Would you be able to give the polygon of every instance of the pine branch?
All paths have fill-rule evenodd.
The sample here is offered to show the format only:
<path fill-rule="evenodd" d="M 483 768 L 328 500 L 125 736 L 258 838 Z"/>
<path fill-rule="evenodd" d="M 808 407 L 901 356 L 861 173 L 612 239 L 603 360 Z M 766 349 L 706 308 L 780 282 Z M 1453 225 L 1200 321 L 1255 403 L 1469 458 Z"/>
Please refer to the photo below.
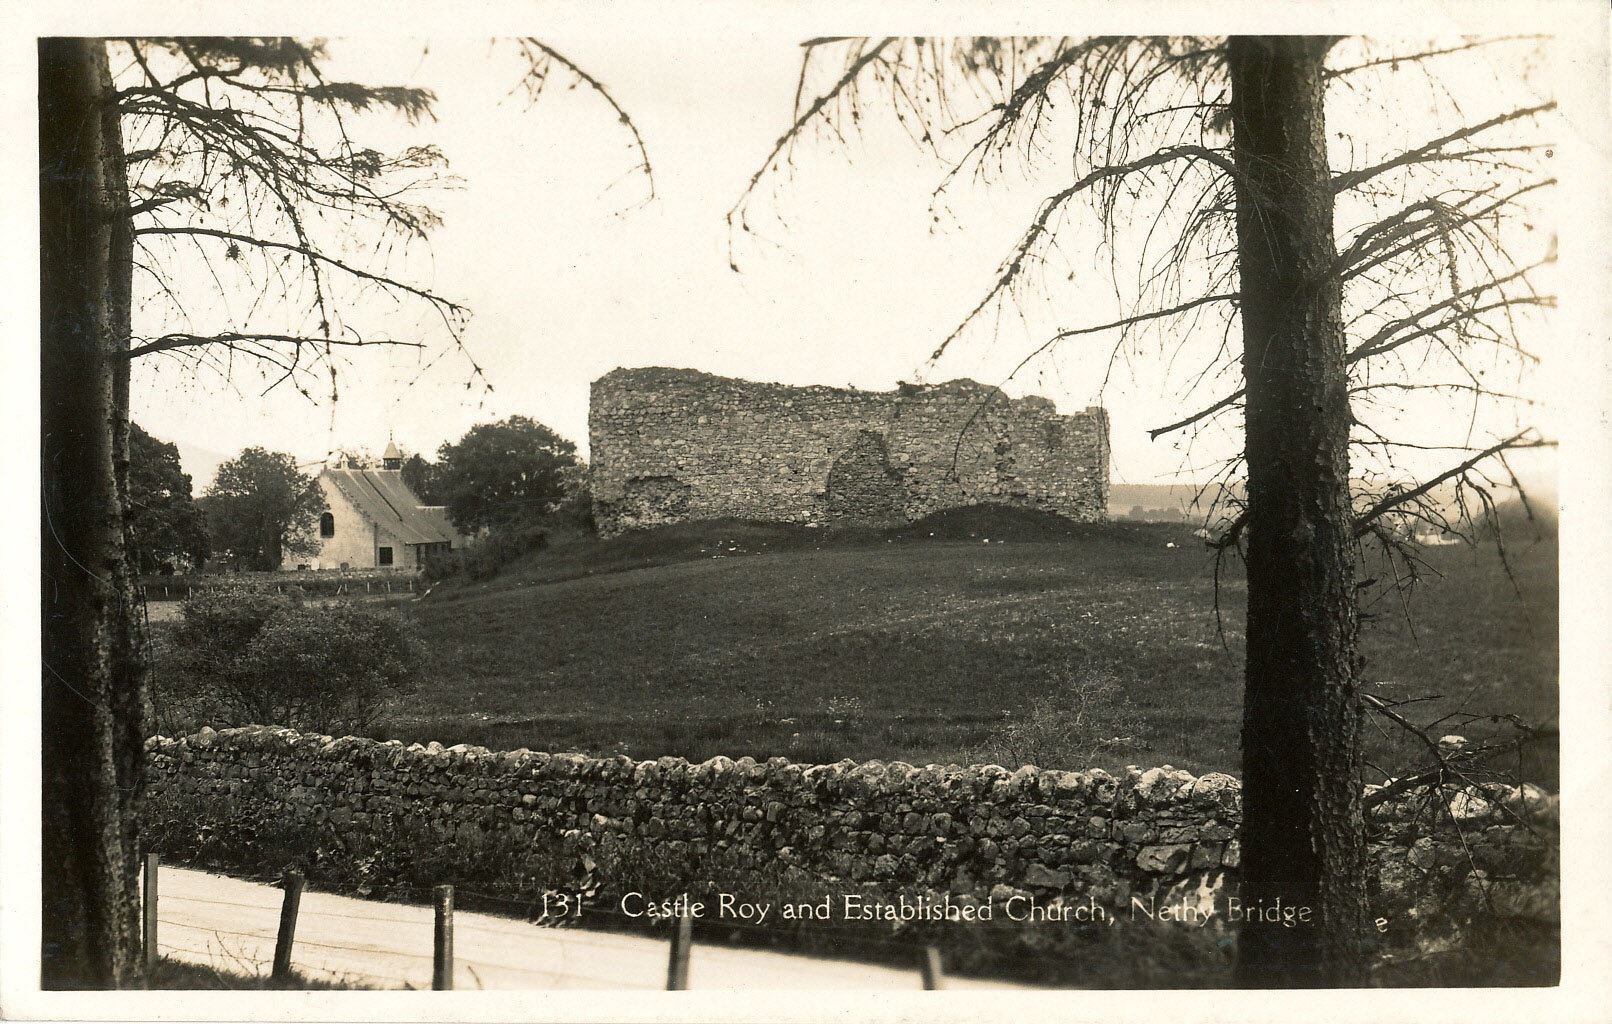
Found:
<path fill-rule="evenodd" d="M 213 335 L 199 335 L 187 333 L 169 333 L 130 347 L 124 355 L 129 360 L 149 354 L 215 344 L 238 345 L 242 343 L 264 342 L 288 344 L 297 348 L 308 346 L 320 347 L 329 346 L 360 347 L 381 345 L 422 348 L 421 343 L 384 339 L 360 339 L 253 332 L 223 332 Z"/>
<path fill-rule="evenodd" d="M 1522 277 L 1548 260 L 1506 276 L 1477 285 L 1407 316 L 1394 320 L 1355 346 L 1346 356 L 1346 364 L 1350 365 L 1391 351 L 1411 342 L 1443 332 L 1480 318 L 1483 314 L 1522 305 L 1554 306 L 1554 296 L 1531 295 L 1504 298 L 1495 302 L 1462 310 L 1453 316 L 1402 335 L 1398 334 L 1432 313 L 1458 305 L 1461 301 Z M 1192 425 L 1236 404 L 1246 396 L 1246 388 L 1239 388 L 1215 402 L 1175 422 L 1148 431 L 1150 440 Z"/>
<path fill-rule="evenodd" d="M 1234 176 L 1236 172 L 1235 164 L 1224 153 L 1199 145 L 1183 145 L 1165 148 L 1127 163 L 1096 168 L 1068 187 L 1043 201 L 1029 227 L 999 267 L 996 281 L 980 300 L 942 341 L 928 359 L 935 363 L 983 310 L 1010 288 L 1039 243 L 1052 234 L 1051 220 L 1072 199 L 1100 183 L 1182 160 L 1190 162 L 1205 161 Z M 1123 321 L 1114 324 L 1061 333 L 1055 340 L 1081 333 L 1089 333 L 1123 325 Z M 1218 295 L 1183 305 L 1177 312 L 1202 304 L 1235 296 Z M 1149 319 L 1168 313 L 1143 315 Z"/>
<path fill-rule="evenodd" d="M 463 307 L 432 292 L 387 276 L 374 273 L 341 261 L 307 245 L 259 238 L 225 230 L 191 226 L 174 226 L 170 227 L 145 227 L 134 229 L 135 236 L 192 236 L 214 238 L 257 248 L 284 251 L 300 255 L 305 259 L 335 268 L 355 277 L 412 295 L 428 302 L 445 316 L 462 314 L 466 311 Z"/>
<path fill-rule="evenodd" d="M 1375 165 L 1334 175 L 1332 181 L 1333 192 L 1342 192 L 1356 187 L 1381 174 L 1394 169 L 1440 158 L 1436 154 L 1449 144 L 1465 139 L 1502 124 L 1554 110 L 1557 104 L 1553 101 L 1531 107 L 1521 108 L 1457 130 Z"/>
<path fill-rule="evenodd" d="M 535 51 L 545 58 L 561 66 L 605 101 L 615 113 L 618 120 L 630 134 L 639 156 L 638 168 L 644 173 L 647 185 L 646 203 L 653 201 L 657 195 L 652 166 L 646 145 L 636 124 L 603 83 L 565 56 L 540 40 L 528 37 L 521 40 L 521 44 L 528 52 L 528 60 L 533 64 L 533 73 L 537 75 L 536 62 L 531 61 L 531 51 Z M 539 90 L 543 76 L 539 75 Z M 532 94 L 535 99 L 535 89 Z"/>
<path fill-rule="evenodd" d="M 741 211 L 769 169 L 776 169 L 775 162 L 786 147 L 810 124 L 821 115 L 827 106 L 851 88 L 864 69 L 881 58 L 886 48 L 897 41 L 896 37 L 885 37 L 871 49 L 861 53 L 848 67 L 831 88 L 818 95 L 806 109 L 798 114 L 792 123 L 775 141 L 771 149 L 753 174 L 739 197 L 725 215 L 730 234 L 730 267 L 737 272 L 738 268 L 732 261 L 732 231 L 736 223 L 743 230 L 749 230 Z"/>
<path fill-rule="evenodd" d="M 1462 476 L 1487 459 L 1509 450 L 1555 446 L 1555 442 L 1538 438 L 1534 431 L 1528 430 L 1515 435 L 1485 449 L 1460 464 L 1405 491 L 1391 494 L 1380 500 L 1355 519 L 1353 534 L 1357 539 L 1371 531 L 1372 524 L 1394 509 L 1427 494 L 1443 482 Z"/>

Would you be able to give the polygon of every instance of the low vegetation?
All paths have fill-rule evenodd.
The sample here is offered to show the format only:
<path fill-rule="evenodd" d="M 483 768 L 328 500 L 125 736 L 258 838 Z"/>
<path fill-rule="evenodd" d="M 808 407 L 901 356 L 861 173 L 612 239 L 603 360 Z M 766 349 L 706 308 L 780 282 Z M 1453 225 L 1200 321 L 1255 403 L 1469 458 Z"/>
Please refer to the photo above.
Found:
<path fill-rule="evenodd" d="M 411 692 L 421 652 L 410 623 L 395 614 L 352 605 L 305 604 L 298 593 L 237 584 L 194 591 L 182 604 L 180 621 L 160 631 L 154 642 L 159 666 L 155 690 L 159 720 L 172 732 L 206 725 L 271 724 L 324 733 L 364 732 L 371 728 L 384 707 Z"/>
<path fill-rule="evenodd" d="M 914 762 L 1037 759 L 1057 767 L 1168 763 L 1194 771 L 1238 769 L 1244 583 L 1232 565 L 1216 591 L 1211 554 L 1184 524 L 1081 524 L 1005 510 L 965 509 L 898 529 L 831 533 L 775 524 L 695 523 L 606 540 L 572 538 L 516 560 L 490 580 L 439 587 L 410 611 L 429 650 L 423 674 L 433 685 L 393 707 L 379 727 L 383 737 L 639 756 L 783 755 L 802 761 L 879 758 Z M 1508 542 L 1509 577 L 1492 546 L 1428 548 L 1423 582 L 1408 595 L 1395 590 L 1388 566 L 1367 567 L 1377 582 L 1364 590 L 1366 677 L 1389 699 L 1420 699 L 1408 709 L 1420 725 L 1461 710 L 1514 715 L 1550 734 L 1556 718 L 1556 545 L 1550 535 Z M 1369 730 L 1369 756 L 1380 766 L 1406 765 L 1418 754 L 1413 736 Z M 1553 754 L 1546 743 L 1529 766 L 1530 779 L 1554 785 Z M 1507 724 L 1453 718 L 1440 726 L 1476 737 Z"/>
<path fill-rule="evenodd" d="M 975 507 L 892 530 L 821 531 L 779 524 L 732 522 L 692 524 L 598 540 L 574 523 L 548 524 L 547 542 L 437 583 L 425 597 L 390 610 L 357 605 L 333 616 L 352 628 L 324 637 L 331 610 L 300 615 L 275 657 L 307 668 L 355 703 L 351 714 L 323 717 L 338 732 L 343 719 L 380 738 L 653 756 L 776 756 L 823 762 L 849 758 L 1070 767 L 1171 764 L 1194 771 L 1237 771 L 1244 583 L 1232 564 L 1216 589 L 1211 554 L 1184 524 L 1078 524 L 1025 512 Z M 1478 738 L 1513 734 L 1512 716 L 1541 735 L 1520 757 L 1525 778 L 1555 787 L 1557 548 L 1552 530 L 1507 519 L 1505 560 L 1493 545 L 1426 547 L 1423 581 L 1406 594 L 1387 565 L 1368 565 L 1362 603 L 1366 680 L 1418 724 Z M 163 732 L 297 716 L 248 706 L 253 685 L 273 689 L 285 674 L 280 667 L 254 675 L 206 663 L 244 646 L 211 587 L 185 604 L 184 622 L 155 624 L 159 718 Z M 1367 732 L 1369 758 L 1388 772 L 1416 761 L 1419 740 L 1383 720 Z M 247 585 L 229 607 L 279 613 L 314 603 Z M 399 673 L 373 663 L 374 647 L 418 650 L 417 670 Z M 339 640 L 354 656 L 298 650 Z"/>
<path fill-rule="evenodd" d="M 146 988 L 154 990 L 255 991 L 362 990 L 371 987 L 341 978 L 318 978 L 295 972 L 287 979 L 275 979 L 271 976 L 228 964 L 206 965 L 165 957 L 158 961 L 147 979 Z"/>

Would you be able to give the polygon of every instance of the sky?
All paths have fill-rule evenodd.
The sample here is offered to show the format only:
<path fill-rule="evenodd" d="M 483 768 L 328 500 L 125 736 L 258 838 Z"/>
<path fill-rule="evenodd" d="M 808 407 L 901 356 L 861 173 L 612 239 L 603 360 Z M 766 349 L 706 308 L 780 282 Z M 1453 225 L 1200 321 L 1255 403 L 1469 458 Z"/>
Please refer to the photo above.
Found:
<path fill-rule="evenodd" d="M 1057 301 L 975 327 L 934 367 L 925 359 L 989 288 L 997 265 L 1047 195 L 1068 183 L 1068 168 L 1055 162 L 987 186 L 959 188 L 938 222 L 929 197 L 946 166 L 908 140 L 894 120 L 870 121 L 845 143 L 823 135 L 798 148 L 791 173 L 770 176 L 752 206 L 759 232 L 732 246 L 725 216 L 789 119 L 802 51 L 793 37 L 753 29 L 720 46 L 667 33 L 549 40 L 607 86 L 639 127 L 652 162 L 657 196 L 647 204 L 630 139 L 600 97 L 557 78 L 533 106 L 518 89 L 524 67 L 513 46 L 484 39 L 332 40 L 331 77 L 430 87 L 437 95 L 434 119 L 413 127 L 391 117 L 363 117 L 355 125 L 381 150 L 429 142 L 443 149 L 458 186 L 431 196 L 444 224 L 398 270 L 474 311 L 464 340 L 495 390 L 467 389 L 468 366 L 451 354 L 438 358 L 446 339 L 426 309 L 365 299 L 355 316 L 426 347 L 353 350 L 343 354 L 336 402 L 314 389 L 316 403 L 238 366 L 230 380 L 143 360 L 136 370 L 132 415 L 154 435 L 177 443 L 199 492 L 220 460 L 250 444 L 284 450 L 311 464 L 339 447 L 378 450 L 392 437 L 406 450 L 431 453 L 475 424 L 517 413 L 542 421 L 587 450 L 588 385 L 617 366 L 669 365 L 758 380 L 887 390 L 904 381 L 968 377 L 999 384 L 1028 351 L 1058 328 L 1123 316 L 1094 233 L 1076 226 L 1064 248 L 1070 265 L 1050 289 Z M 1067 413 L 1102 403 L 1113 424 L 1113 480 L 1134 483 L 1202 479 L 1236 441 L 1230 430 L 1150 441 L 1146 432 L 1220 396 L 1211 381 L 1193 397 L 1182 394 L 1190 378 L 1161 345 L 1112 366 L 1108 339 L 1065 345 L 1003 385 L 1009 394 L 1045 394 Z M 193 310 L 232 300 L 195 269 L 180 278 Z M 1421 426 L 1469 428 L 1463 411 L 1417 411 Z M 164 314 L 155 302 L 140 312 L 149 334 Z"/>

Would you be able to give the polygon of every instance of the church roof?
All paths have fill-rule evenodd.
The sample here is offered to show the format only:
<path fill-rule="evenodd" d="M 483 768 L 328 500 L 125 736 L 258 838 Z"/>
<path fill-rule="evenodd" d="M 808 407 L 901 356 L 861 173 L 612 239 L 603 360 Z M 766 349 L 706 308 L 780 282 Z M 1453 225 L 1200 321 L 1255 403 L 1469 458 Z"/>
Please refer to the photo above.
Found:
<path fill-rule="evenodd" d="M 370 521 L 378 524 L 405 544 L 420 544 L 452 542 L 456 535 L 443 508 L 423 506 L 403 481 L 400 471 L 362 468 L 326 468 L 322 474 Z"/>
<path fill-rule="evenodd" d="M 402 454 L 393 441 L 389 440 L 383 454 L 383 459 L 402 459 Z"/>

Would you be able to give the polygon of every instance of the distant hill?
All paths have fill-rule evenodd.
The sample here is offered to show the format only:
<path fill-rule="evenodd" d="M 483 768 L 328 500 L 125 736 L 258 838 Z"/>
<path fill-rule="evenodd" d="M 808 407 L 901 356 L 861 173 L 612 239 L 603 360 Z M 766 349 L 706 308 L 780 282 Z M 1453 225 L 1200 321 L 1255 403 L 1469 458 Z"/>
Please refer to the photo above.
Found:
<path fill-rule="evenodd" d="M 178 447 L 182 469 L 191 477 L 193 493 L 199 495 L 210 487 L 216 474 L 218 467 L 233 456 L 181 440 L 176 439 L 171 442 Z"/>
<path fill-rule="evenodd" d="M 1222 493 L 1220 488 L 1205 489 L 1204 485 L 1193 483 L 1161 484 L 1111 483 L 1107 509 L 1111 519 L 1139 519 L 1145 521 L 1201 521 Z M 1557 499 L 1554 479 L 1546 474 L 1535 474 L 1530 478 L 1524 478 L 1532 508 L 1537 516 L 1553 516 Z M 1427 497 L 1453 520 L 1461 510 L 1454 482 L 1446 482 L 1434 488 Z M 1389 486 L 1384 480 L 1354 480 L 1357 496 L 1383 493 Z M 1509 488 L 1497 487 L 1490 490 L 1496 503 L 1516 502 L 1515 492 Z M 1470 491 L 1466 495 L 1469 508 L 1475 517 L 1482 515 L 1482 505 Z M 1233 494 L 1242 494 L 1243 482 L 1237 481 L 1229 488 Z M 1398 486 L 1405 488 L 1413 487 L 1415 482 L 1405 481 Z"/>
<path fill-rule="evenodd" d="M 1111 483 L 1107 508 L 1111 518 L 1140 518 L 1145 520 L 1182 519 L 1201 519 L 1219 496 L 1219 487 L 1207 489 L 1202 485 L 1192 483 L 1172 484 L 1133 484 Z M 1193 507 L 1195 499 L 1200 503 Z"/>

